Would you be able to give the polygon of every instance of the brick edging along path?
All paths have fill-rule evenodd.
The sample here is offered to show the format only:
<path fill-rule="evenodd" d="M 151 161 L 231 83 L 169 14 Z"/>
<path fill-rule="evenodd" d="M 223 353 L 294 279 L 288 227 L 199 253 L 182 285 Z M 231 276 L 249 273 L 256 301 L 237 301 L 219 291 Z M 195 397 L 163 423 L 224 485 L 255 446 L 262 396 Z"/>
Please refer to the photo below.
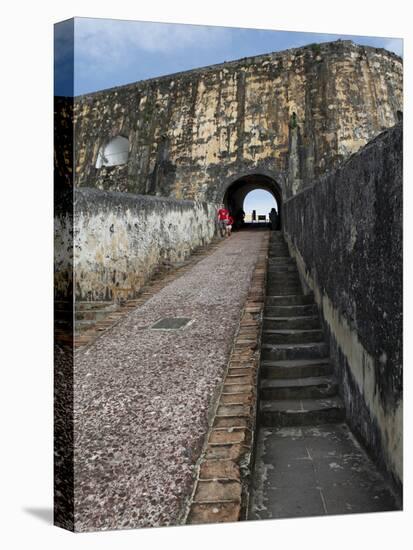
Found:
<path fill-rule="evenodd" d="M 228 365 L 227 372 L 206 439 L 203 452 L 200 458 L 192 497 L 188 507 L 185 522 L 189 524 L 231 522 L 246 519 L 249 492 L 248 490 L 254 440 L 257 404 L 257 383 L 263 310 L 265 295 L 266 265 L 269 239 L 269 231 L 265 236 L 251 280 L 249 291 Z"/>

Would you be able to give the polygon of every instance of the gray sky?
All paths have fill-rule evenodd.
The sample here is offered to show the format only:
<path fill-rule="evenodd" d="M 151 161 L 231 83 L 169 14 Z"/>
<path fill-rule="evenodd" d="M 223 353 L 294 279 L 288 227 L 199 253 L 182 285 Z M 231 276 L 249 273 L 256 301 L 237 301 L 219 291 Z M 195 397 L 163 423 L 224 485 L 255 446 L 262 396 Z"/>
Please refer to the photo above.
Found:
<path fill-rule="evenodd" d="M 383 47 L 402 56 L 403 41 L 397 38 L 309 33 L 176 24 L 88 18 L 75 18 L 73 47 L 73 26 L 67 21 L 56 26 L 56 42 L 59 46 L 56 58 L 56 95 L 72 95 L 72 82 L 58 68 L 70 65 L 74 50 L 74 96 L 145 79 L 260 54 L 303 46 L 310 43 L 331 41 L 339 39 L 350 39 L 357 43 L 377 47 Z"/>
<path fill-rule="evenodd" d="M 312 43 L 326 42 L 341 39 L 349 39 L 359 44 L 384 48 L 403 56 L 403 40 L 396 38 L 278 31 L 205 26 L 87 18 L 75 18 L 74 27 L 70 20 L 57 25 L 55 36 L 56 49 L 55 60 L 55 95 L 78 95 L 150 78 L 246 57 L 303 46 Z M 246 212 L 268 213 L 275 203 L 271 195 L 264 191 L 255 191 L 248 195 L 244 206 Z M 74 53 L 74 82 L 70 70 Z"/>
<path fill-rule="evenodd" d="M 248 193 L 244 201 L 244 210 L 246 214 L 250 214 L 255 208 L 257 216 L 260 214 L 264 215 L 264 214 L 268 215 L 271 209 L 275 207 L 278 212 L 278 208 L 274 197 L 267 191 L 258 189 Z"/>

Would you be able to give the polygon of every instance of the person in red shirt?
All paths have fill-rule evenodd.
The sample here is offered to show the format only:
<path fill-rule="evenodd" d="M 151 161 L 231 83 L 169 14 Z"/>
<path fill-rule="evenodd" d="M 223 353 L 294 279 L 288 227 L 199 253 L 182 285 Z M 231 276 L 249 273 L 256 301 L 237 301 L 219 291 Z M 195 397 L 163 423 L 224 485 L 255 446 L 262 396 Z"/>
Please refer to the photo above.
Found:
<path fill-rule="evenodd" d="M 232 228 L 234 221 L 233 217 L 229 214 L 227 219 L 226 230 L 227 236 L 230 236 L 232 231 Z"/>
<path fill-rule="evenodd" d="M 229 211 L 225 208 L 224 204 L 221 204 L 217 214 L 218 216 L 218 225 L 221 236 L 224 237 L 227 233 L 227 223 L 229 215 Z"/>

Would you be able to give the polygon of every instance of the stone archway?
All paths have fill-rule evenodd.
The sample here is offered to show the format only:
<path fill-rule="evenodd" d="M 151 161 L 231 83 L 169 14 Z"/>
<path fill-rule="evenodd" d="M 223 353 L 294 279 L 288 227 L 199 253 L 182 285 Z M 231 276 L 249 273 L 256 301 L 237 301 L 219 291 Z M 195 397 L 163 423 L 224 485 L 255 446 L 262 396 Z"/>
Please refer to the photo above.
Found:
<path fill-rule="evenodd" d="M 279 221 L 279 229 L 282 229 L 282 195 L 281 188 L 274 179 L 266 175 L 260 174 L 248 174 L 233 181 L 227 188 L 223 197 L 223 201 L 233 217 L 235 218 L 237 214 L 243 207 L 245 197 L 252 191 L 259 189 L 267 191 L 271 193 L 275 199 L 278 207 Z"/>

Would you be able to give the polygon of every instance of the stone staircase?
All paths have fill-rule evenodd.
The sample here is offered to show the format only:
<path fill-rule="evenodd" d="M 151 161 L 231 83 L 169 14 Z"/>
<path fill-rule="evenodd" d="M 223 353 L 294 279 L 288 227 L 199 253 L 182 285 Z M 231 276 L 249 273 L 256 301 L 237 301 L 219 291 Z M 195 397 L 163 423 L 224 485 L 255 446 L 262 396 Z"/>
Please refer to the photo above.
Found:
<path fill-rule="evenodd" d="M 64 325 L 69 323 L 73 324 L 73 320 L 75 321 L 76 331 L 79 332 L 86 330 L 93 326 L 99 321 L 104 319 L 113 312 L 119 309 L 119 305 L 113 302 L 107 301 L 76 301 L 73 311 L 73 304 L 61 301 L 55 301 L 55 321 L 57 326 Z"/>
<path fill-rule="evenodd" d="M 269 427 L 298 426 L 343 422 L 345 415 L 344 406 L 338 394 L 338 384 L 333 375 L 328 346 L 325 339 L 313 294 L 304 296 L 295 262 L 290 256 L 288 248 L 281 232 L 273 232 L 269 249 L 266 302 L 264 314 L 261 353 L 260 382 L 260 398 L 259 421 L 261 426 Z"/>
<path fill-rule="evenodd" d="M 338 392 L 338 383 L 334 376 L 332 363 L 313 295 L 303 295 L 296 265 L 280 232 L 272 232 L 267 269 L 267 286 L 263 325 L 259 387 L 259 413 L 247 517 L 252 520 L 272 518 L 285 518 L 382 511 L 400 509 L 399 504 L 389 485 L 345 423 L 345 409 Z"/>
<path fill-rule="evenodd" d="M 114 302 L 106 301 L 100 301 L 90 302 L 84 301 L 82 302 L 76 302 L 75 307 L 75 311 L 76 331 L 79 332 L 83 331 L 95 326 L 97 322 L 105 319 L 112 313 L 120 308 L 120 305 Z"/>

